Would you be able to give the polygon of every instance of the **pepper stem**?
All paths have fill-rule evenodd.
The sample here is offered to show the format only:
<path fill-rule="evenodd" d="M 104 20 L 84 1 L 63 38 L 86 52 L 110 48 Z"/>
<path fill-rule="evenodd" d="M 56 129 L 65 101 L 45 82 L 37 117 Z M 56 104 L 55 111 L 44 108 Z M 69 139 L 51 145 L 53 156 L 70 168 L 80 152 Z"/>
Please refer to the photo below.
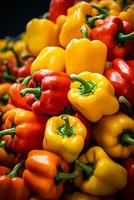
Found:
<path fill-rule="evenodd" d="M 118 32 L 117 39 L 120 41 L 125 41 L 129 39 L 133 39 L 134 37 L 134 31 L 128 34 L 125 34 L 121 32 L 119 34 Z"/>
<path fill-rule="evenodd" d="M 68 180 L 76 177 L 80 174 L 79 173 L 78 171 L 75 171 L 71 173 L 67 173 L 59 172 L 58 174 L 55 178 L 55 183 L 56 185 L 60 184 L 63 179 L 66 180 Z"/>
<path fill-rule="evenodd" d="M 96 27 L 95 26 L 95 21 L 99 19 L 104 19 L 106 17 L 105 14 L 99 14 L 101 15 L 97 15 L 92 17 L 87 18 L 87 24 L 92 28 Z"/>
<path fill-rule="evenodd" d="M 21 84 L 25 87 L 27 86 L 32 77 L 30 76 L 26 76 L 28 77 L 24 78 Z"/>
<path fill-rule="evenodd" d="M 12 178 L 16 177 L 18 174 L 19 169 L 25 166 L 25 161 L 23 159 L 23 161 L 19 163 L 16 165 L 15 166 L 11 172 L 6 176 L 8 176 Z"/>
<path fill-rule="evenodd" d="M 66 116 L 68 115 L 62 115 L 61 117 L 64 121 L 65 122 L 64 131 L 68 134 L 66 135 L 70 135 L 70 126 L 71 128 L 68 117 Z"/>
<path fill-rule="evenodd" d="M 130 114 L 132 113 L 132 106 L 129 101 L 128 101 L 126 97 L 122 96 L 121 95 L 118 99 L 120 103 L 122 103 L 126 105 Z"/>
<path fill-rule="evenodd" d="M 121 134 L 119 138 L 120 143 L 124 145 L 124 146 L 133 145 L 134 145 L 134 137 L 133 139 L 131 135 L 128 131 L 128 133 Z"/>
<path fill-rule="evenodd" d="M 5 148 L 6 144 L 6 142 L 4 140 L 0 142 L 0 148 Z"/>
<path fill-rule="evenodd" d="M 98 6 L 99 5 L 93 4 L 91 6 L 96 9 L 99 13 L 100 14 L 104 14 L 106 18 L 107 15 L 108 17 L 109 11 L 108 13 L 108 8 L 105 8 L 105 9 Z M 107 9 L 107 10 L 106 11 L 106 9 Z"/>
<path fill-rule="evenodd" d="M 7 69 L 3 74 L 3 79 L 8 80 L 15 81 L 16 79 L 16 77 L 8 73 Z"/>
<path fill-rule="evenodd" d="M 85 175 L 86 175 L 85 179 L 89 179 L 93 174 L 94 170 L 94 165 L 95 164 L 91 163 L 88 165 L 87 165 L 83 163 L 78 160 L 77 161 L 76 159 L 75 164 L 82 168 L 82 170 L 83 170 Z"/>
<path fill-rule="evenodd" d="M 81 33 L 82 31 L 83 38 L 89 38 L 87 27 L 84 25 L 81 27 Z"/>
<path fill-rule="evenodd" d="M 26 88 L 22 90 L 21 90 L 20 94 L 22 95 L 20 96 L 24 96 L 28 93 L 34 94 L 38 99 L 41 95 L 41 88 L 39 87 L 36 88 Z"/>
<path fill-rule="evenodd" d="M 61 117 L 64 121 L 66 123 L 62 124 L 59 128 L 58 126 L 58 131 L 61 136 L 66 137 L 64 136 L 69 137 L 70 137 L 74 135 L 75 134 L 74 130 L 72 126 L 70 126 L 69 120 L 67 116 L 68 115 L 63 114 Z"/>
<path fill-rule="evenodd" d="M 4 136 L 5 135 L 14 135 L 15 133 L 15 127 L 14 127 L 12 128 L 11 128 L 0 131 L 0 137 Z"/>
<path fill-rule="evenodd" d="M 13 53 L 17 61 L 18 66 L 20 66 L 21 68 L 22 64 L 18 55 L 15 50 L 11 47 L 8 49 L 11 50 Z"/>

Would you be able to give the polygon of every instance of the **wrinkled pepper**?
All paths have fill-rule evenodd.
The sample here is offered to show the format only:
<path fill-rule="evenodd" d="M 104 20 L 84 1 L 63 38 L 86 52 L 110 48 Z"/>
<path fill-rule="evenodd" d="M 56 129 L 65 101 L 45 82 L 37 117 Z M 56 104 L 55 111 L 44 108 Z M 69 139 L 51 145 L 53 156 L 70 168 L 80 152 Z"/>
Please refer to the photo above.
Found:
<path fill-rule="evenodd" d="M 69 90 L 71 81 L 68 75 L 62 72 L 58 72 L 51 70 L 47 70 L 43 69 L 34 73 L 31 80 L 28 85 L 28 88 L 23 89 L 20 94 L 23 96 L 27 95 L 26 96 L 26 101 L 29 107 L 32 111 L 37 113 L 42 114 L 56 115 L 61 113 L 64 109 L 66 107 L 69 105 L 69 100 L 68 102 L 67 94 Z"/>
<path fill-rule="evenodd" d="M 57 71 L 62 72 L 66 71 L 65 70 L 65 53 L 64 49 L 63 49 L 60 47 L 45 47 L 40 53 L 33 63 L 31 67 L 31 74 L 32 74 L 36 71 L 42 69 L 48 69 Z"/>
<path fill-rule="evenodd" d="M 134 35 L 133 29 L 130 23 L 124 22 L 118 17 L 111 16 L 103 20 L 102 24 L 91 30 L 90 35 L 90 39 L 93 40 L 99 40 L 106 44 L 108 49 L 108 59 L 109 61 L 114 59 L 115 58 L 123 58 L 127 56 L 129 52 L 128 51 L 129 48 L 133 48 L 133 44 L 131 42 L 132 39 L 133 41 Z M 129 44 L 129 45 L 127 44 L 128 42 Z"/>
<path fill-rule="evenodd" d="M 124 96 L 133 106 L 134 104 L 134 93 L 133 95 L 134 87 L 134 60 L 129 60 L 127 61 L 123 59 L 119 58 L 115 59 L 113 61 L 110 69 L 106 70 L 104 74 L 107 79 L 111 82 L 115 89 L 115 93 L 117 97 Z"/>
<path fill-rule="evenodd" d="M 129 22 L 134 28 L 134 4 L 131 5 L 126 7 L 126 9 L 121 12 L 120 11 L 119 17 L 123 20 Z"/>
<path fill-rule="evenodd" d="M 79 160 L 76 160 L 75 164 L 75 170 L 79 172 L 80 174 L 79 176 L 74 179 L 74 181 L 77 187 L 83 192 L 90 194 L 99 196 L 100 195 L 106 196 L 109 195 L 113 194 L 122 189 L 126 186 L 127 180 L 127 171 L 122 166 L 110 159 L 104 151 L 103 149 L 98 146 L 94 146 L 85 153 L 80 156 Z"/>
<path fill-rule="evenodd" d="M 9 98 L 9 91 L 11 84 L 12 83 L 7 83 L 9 82 L 0 84 L 0 111 L 1 113 L 5 113 L 8 109 L 7 105 Z"/>
<path fill-rule="evenodd" d="M 98 40 L 91 41 L 87 38 L 83 38 L 78 40 L 76 39 L 71 40 L 71 41 L 67 46 L 65 52 L 65 59 L 66 73 L 69 74 L 75 73 L 78 74 L 84 71 L 87 71 L 99 73 L 103 73 L 104 71 L 105 66 L 107 57 L 107 48 L 105 44 Z M 83 26 L 81 30 L 82 30 L 83 34 L 86 34 L 87 30 L 86 31 L 86 27 Z"/>
<path fill-rule="evenodd" d="M 79 192 L 74 192 L 73 194 L 69 195 L 68 195 L 63 199 L 66 200 L 101 200 L 99 199 L 101 198 L 90 195 Z"/>
<path fill-rule="evenodd" d="M 35 18 L 28 22 L 28 23 L 26 27 L 26 44 L 28 48 L 28 49 L 32 55 L 37 56 L 44 47 L 49 46 L 56 46 L 57 44 L 57 28 L 56 24 L 55 24 L 51 21 L 47 19 L 39 19 Z"/>
<path fill-rule="evenodd" d="M 59 41 L 62 47 L 66 47 L 71 40 L 75 38 L 79 39 L 82 38 L 82 34 L 80 30 L 83 24 L 84 26 L 84 23 L 87 27 L 89 33 L 90 29 L 86 23 L 86 19 L 87 15 L 91 15 L 92 13 L 92 8 L 90 4 L 86 2 L 81 2 L 68 9 L 67 19 L 63 25 L 59 36 Z"/>
<path fill-rule="evenodd" d="M 99 120 L 96 124 L 93 129 L 93 136 L 95 140 L 111 157 L 116 158 L 123 158 L 123 159 L 128 157 L 132 154 L 134 153 L 134 120 L 128 116 L 122 113 L 117 113 L 117 114 L 110 116 L 105 116 Z"/>
<path fill-rule="evenodd" d="M 78 176 L 78 172 L 68 173 L 69 169 L 68 164 L 57 155 L 51 152 L 50 152 L 43 150 L 32 150 L 28 155 L 28 157 L 26 161 L 25 169 L 23 175 L 24 180 L 31 190 L 33 190 L 36 195 L 41 198 L 46 199 L 55 200 L 59 199 L 63 192 L 63 180 L 68 179 L 74 178 L 74 177 Z"/>
<path fill-rule="evenodd" d="M 68 98 L 73 107 L 85 116 L 89 121 L 94 122 L 98 121 L 103 115 L 111 115 L 117 112 L 119 108 L 119 104 L 118 101 L 114 95 L 114 88 L 110 82 L 102 75 L 97 73 L 85 72 L 83 72 L 78 75 L 72 74 L 70 76 L 73 83 L 71 83 L 70 89 L 68 93 Z"/>
<path fill-rule="evenodd" d="M 12 141 L 12 145 L 11 147 L 14 152 L 21 153 L 28 153 L 30 150 L 35 149 L 41 149 L 42 147 L 42 143 L 44 135 L 45 128 L 45 124 L 47 120 L 47 117 L 45 116 L 38 116 L 34 113 L 33 112 L 17 108 L 16 108 L 6 112 L 3 116 L 3 121 L 5 130 L 0 131 L 0 137 L 7 135 L 11 135 Z"/>
<path fill-rule="evenodd" d="M 61 156 L 66 162 L 71 163 L 75 161 L 78 157 L 84 146 L 84 142 L 87 132 L 86 128 L 82 122 L 77 118 L 73 116 L 69 115 L 63 115 L 59 116 L 53 117 L 48 120 L 46 125 L 45 134 L 43 142 L 43 148 L 49 151 L 51 151 Z"/>
<path fill-rule="evenodd" d="M 5 174 L 4 173 L 0 175 L 0 200 L 12 200 L 10 199 L 17 200 L 29 200 L 30 196 L 30 191 L 26 185 L 23 179 L 17 176 L 19 169 L 23 167 L 24 166 L 24 162 L 20 162 L 22 163 L 17 164 L 10 173 L 6 174 L 6 171 L 9 171 L 7 170 L 5 170 Z"/>

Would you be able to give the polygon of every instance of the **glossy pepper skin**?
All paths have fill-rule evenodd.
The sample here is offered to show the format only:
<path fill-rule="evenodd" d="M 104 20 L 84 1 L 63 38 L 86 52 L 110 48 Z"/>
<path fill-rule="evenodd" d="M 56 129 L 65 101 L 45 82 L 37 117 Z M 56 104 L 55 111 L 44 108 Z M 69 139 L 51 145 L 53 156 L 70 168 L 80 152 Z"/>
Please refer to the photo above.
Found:
<path fill-rule="evenodd" d="M 78 157 L 84 146 L 84 142 L 87 132 L 86 128 L 82 122 L 77 118 L 73 116 L 69 115 L 63 115 L 59 116 L 53 117 L 48 120 L 46 125 L 45 134 L 43 142 L 43 148 L 49 151 L 51 151 L 61 156 L 66 162 L 71 163 L 75 161 Z"/>
<path fill-rule="evenodd" d="M 81 30 L 82 25 L 84 25 L 84 23 L 87 27 L 89 33 L 90 29 L 86 24 L 86 19 L 87 15 L 91 15 L 92 13 L 92 8 L 89 3 L 85 2 L 81 2 L 68 9 L 67 19 L 63 25 L 59 36 L 59 41 L 61 45 L 61 46 L 65 48 L 71 40 L 75 38 L 79 39 L 82 38 L 82 34 L 80 30 Z"/>
<path fill-rule="evenodd" d="M 38 197 L 45 199 L 51 199 L 55 200 L 59 199 L 62 194 L 63 190 L 63 184 L 62 179 L 64 179 L 63 174 L 63 173 L 67 173 L 69 170 L 67 163 L 63 160 L 57 155 L 53 153 L 43 150 L 32 150 L 28 155 L 28 157 L 26 161 L 26 170 L 24 170 L 23 176 L 24 180 L 31 190 L 33 190 Z"/>
<path fill-rule="evenodd" d="M 26 102 L 26 98 L 21 96 L 20 93 L 20 91 L 24 89 L 27 85 L 31 78 L 32 77 L 28 76 L 20 83 L 14 83 L 10 86 L 9 90 L 10 100 L 9 98 L 9 103 L 13 105 L 18 108 L 23 108 L 21 109 L 29 110 L 28 106 Z"/>
<path fill-rule="evenodd" d="M 69 195 L 68 195 L 63 199 L 66 200 L 101 200 L 99 199 L 101 198 L 90 195 L 79 192 L 74 192 L 73 194 Z"/>
<path fill-rule="evenodd" d="M 94 146 L 85 153 L 80 156 L 79 160 L 76 161 L 75 170 L 79 171 L 80 175 L 74 179 L 74 181 L 76 185 L 81 191 L 86 193 L 88 194 L 97 195 L 97 196 L 101 195 L 105 196 L 113 194 L 122 189 L 126 186 L 127 180 L 127 171 L 120 165 L 116 163 L 108 157 L 108 156 L 104 151 L 103 149 L 98 146 Z"/>
<path fill-rule="evenodd" d="M 54 22 L 56 22 L 57 17 L 61 15 L 66 15 L 67 13 L 68 7 L 69 9 L 72 5 L 73 7 L 74 1 L 75 0 L 67 0 L 69 1 L 63 0 L 51 0 L 49 10 L 49 19 L 53 21 Z"/>
<path fill-rule="evenodd" d="M 124 200 L 129 200 L 127 199 L 132 200 L 133 200 L 134 183 L 134 157 L 132 156 L 130 157 L 125 160 L 124 159 L 123 165 L 125 169 L 126 169 L 128 173 L 127 174 L 127 184 L 126 186 L 121 193 L 122 195 L 122 199 Z"/>
<path fill-rule="evenodd" d="M 109 61 L 114 59 L 115 58 L 123 58 L 127 56 L 129 52 L 128 53 L 128 48 L 131 48 L 132 46 L 131 41 L 129 45 L 127 43 L 132 40 L 134 40 L 130 38 L 134 38 L 134 34 L 132 26 L 128 23 L 127 22 L 127 26 L 125 22 L 124 22 L 118 17 L 111 16 L 103 20 L 102 24 L 91 30 L 90 37 L 91 40 L 99 40 L 106 44 L 108 49 L 108 59 Z"/>
<path fill-rule="evenodd" d="M 115 93 L 117 97 L 122 96 L 126 97 L 133 106 L 134 104 L 134 95 L 132 91 L 134 90 L 134 81 L 133 83 L 134 75 L 134 60 L 129 60 L 127 61 L 123 59 L 119 58 L 115 59 L 113 61 L 110 69 L 106 70 L 104 74 L 107 79 L 111 82 L 115 89 Z"/>
<path fill-rule="evenodd" d="M 9 97 L 9 89 L 11 85 L 11 83 L 7 83 L 9 82 L 0 84 L 0 111 L 1 113 L 5 113 L 8 109 L 7 105 Z"/>
<path fill-rule="evenodd" d="M 18 69 L 18 72 L 17 77 L 26 77 L 30 75 L 31 69 L 32 64 L 35 59 L 34 57 L 29 57 L 31 58 L 28 58 L 25 62 L 23 66 L 20 66 L 22 67 Z"/>
<path fill-rule="evenodd" d="M 105 44 L 98 40 L 90 41 L 90 40 L 86 38 L 81 38 L 83 39 L 73 39 L 67 46 L 65 52 L 65 59 L 66 73 L 69 74 L 75 73 L 78 74 L 84 71 L 88 71 L 98 73 L 103 73 L 106 62 L 107 56 L 107 48 Z M 96 59 L 91 59 L 94 58 Z"/>
<path fill-rule="evenodd" d="M 31 67 L 31 74 L 32 74 L 36 71 L 42 69 L 47 69 L 54 70 L 60 72 L 64 72 L 65 70 L 65 50 L 63 48 L 59 47 L 45 47 L 40 53 L 33 63 Z"/>
<path fill-rule="evenodd" d="M 111 115 L 117 112 L 119 108 L 119 104 L 114 94 L 114 89 L 112 85 L 103 75 L 96 73 L 87 72 L 83 72 L 78 75 L 73 74 L 71 75 L 70 76 L 73 82 L 74 83 L 71 83 L 70 89 L 68 93 L 68 98 L 75 110 L 77 110 L 85 116 L 89 121 L 94 122 L 98 121 L 103 115 Z"/>
<path fill-rule="evenodd" d="M 21 153 L 28 153 L 30 150 L 35 149 L 41 149 L 42 147 L 42 142 L 44 135 L 45 125 L 47 118 L 46 116 L 38 116 L 34 113 L 32 111 L 28 111 L 23 109 L 16 108 L 6 112 L 3 117 L 3 121 L 5 130 L 0 131 L 0 137 L 4 136 L 5 135 L 11 135 L 13 138 L 11 147 L 14 152 Z"/>
<path fill-rule="evenodd" d="M 12 199 L 17 200 L 29 200 L 30 196 L 30 192 L 23 179 L 19 177 L 17 177 L 18 170 L 23 166 L 22 163 L 18 163 L 10 173 L 6 174 L 6 171 L 9 172 L 6 169 L 5 174 L 0 174 L 0 200 L 8 200 Z"/>
<path fill-rule="evenodd" d="M 47 19 L 39 19 L 35 18 L 28 22 L 28 23 L 26 27 L 26 44 L 28 48 L 28 49 L 32 55 L 37 56 L 44 47 L 49 46 L 56 46 L 57 44 L 57 25 L 55 24 L 51 21 Z"/>
<path fill-rule="evenodd" d="M 61 113 L 64 109 L 66 107 L 70 104 L 67 98 L 67 94 L 69 90 L 71 81 L 69 77 L 69 76 L 62 72 L 58 72 L 51 70 L 47 70 L 43 69 L 38 71 L 33 74 L 32 79 L 29 83 L 27 88 L 21 91 L 21 95 L 24 96 L 26 95 L 26 101 L 28 105 L 31 110 L 37 113 L 42 114 L 56 115 Z"/>
<path fill-rule="evenodd" d="M 122 113 L 117 113 L 117 114 L 110 116 L 105 116 L 98 121 L 95 126 L 93 130 L 93 136 L 95 140 L 111 157 L 116 158 L 123 158 L 123 159 L 128 157 L 132 154 L 134 153 L 134 138 L 133 140 L 134 134 L 134 120 L 126 115 Z"/>
<path fill-rule="evenodd" d="M 119 17 L 123 20 L 129 22 L 134 28 L 134 4 L 133 4 L 129 6 L 128 7 L 128 8 L 124 10 L 121 12 L 120 11 Z"/>

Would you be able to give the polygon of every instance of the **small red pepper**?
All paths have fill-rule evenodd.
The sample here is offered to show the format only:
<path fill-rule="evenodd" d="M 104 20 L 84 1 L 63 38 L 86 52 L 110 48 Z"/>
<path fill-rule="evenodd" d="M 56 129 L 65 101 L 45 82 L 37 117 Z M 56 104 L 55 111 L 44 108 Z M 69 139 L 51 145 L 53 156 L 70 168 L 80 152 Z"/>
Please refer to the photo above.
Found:
<path fill-rule="evenodd" d="M 103 42 L 107 45 L 108 49 L 108 59 L 109 61 L 114 59 L 115 58 L 123 58 L 127 56 L 129 56 L 130 51 L 134 50 L 133 42 L 131 41 L 134 41 L 134 32 L 132 27 L 130 23 L 122 21 L 120 18 L 113 16 L 111 16 L 107 18 L 103 20 L 102 19 L 102 23 L 98 25 L 98 26 L 91 30 L 90 35 L 90 39 L 93 40 L 99 40 Z"/>
<path fill-rule="evenodd" d="M 67 97 L 68 92 L 70 88 L 70 84 L 71 82 L 70 77 L 66 74 L 62 72 L 58 72 L 51 70 L 47 70 L 43 69 L 38 71 L 33 74 L 32 79 L 29 83 L 27 88 L 23 89 L 20 94 L 23 96 L 27 95 L 26 96 L 26 101 L 29 107 L 32 111 L 37 113 L 39 114 L 43 114 L 56 115 L 61 113 L 64 109 L 66 107 L 70 104 Z"/>

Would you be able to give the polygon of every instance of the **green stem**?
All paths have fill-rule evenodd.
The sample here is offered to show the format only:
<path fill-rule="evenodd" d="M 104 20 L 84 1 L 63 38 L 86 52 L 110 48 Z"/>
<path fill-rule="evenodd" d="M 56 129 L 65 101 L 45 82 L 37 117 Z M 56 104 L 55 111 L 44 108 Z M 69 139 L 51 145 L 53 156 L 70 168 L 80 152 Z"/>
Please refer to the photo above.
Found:
<path fill-rule="evenodd" d="M 6 144 L 6 142 L 4 140 L 0 142 L 0 148 L 5 148 Z"/>
<path fill-rule="evenodd" d="M 0 101 L 3 105 L 7 105 L 8 101 L 10 97 L 11 96 L 7 93 L 6 93 L 0 97 Z"/>
<path fill-rule="evenodd" d="M 26 88 L 22 90 L 21 90 L 20 94 L 22 95 L 20 96 L 24 96 L 28 93 L 34 94 L 37 98 L 40 98 L 41 94 L 41 88 L 39 87 L 35 88 Z"/>
<path fill-rule="evenodd" d="M 97 15 L 92 17 L 87 18 L 87 24 L 92 28 L 96 27 L 95 26 L 95 21 L 99 19 L 104 19 L 106 16 L 103 14 L 99 14 L 101 15 Z"/>
<path fill-rule="evenodd" d="M 134 145 L 134 138 L 132 138 L 131 134 L 127 133 L 123 133 L 125 134 L 121 134 L 119 138 L 119 142 L 125 146 L 132 145 Z M 134 137 L 134 132 L 133 135 Z"/>
<path fill-rule="evenodd" d="M 100 14 L 104 14 L 105 16 L 105 17 L 109 15 L 109 9 L 107 8 L 102 8 L 95 4 L 92 4 L 92 7 L 96 9 L 99 13 Z"/>
<path fill-rule="evenodd" d="M 134 37 L 134 31 L 128 34 L 125 34 L 121 32 L 119 34 L 118 32 L 117 39 L 117 40 L 121 41 L 125 41 L 129 39 L 133 39 Z"/>
<path fill-rule="evenodd" d="M 120 96 L 118 99 L 120 103 L 122 103 L 126 105 L 130 114 L 132 113 L 132 106 L 128 100 L 126 100 L 128 99 L 123 96 Z"/>
<path fill-rule="evenodd" d="M 83 38 L 89 38 L 87 27 L 84 25 L 81 27 L 81 33 L 82 31 Z"/>
<path fill-rule="evenodd" d="M 60 184 L 62 180 L 67 180 L 72 179 L 78 176 L 79 174 L 79 172 L 77 171 L 75 171 L 71 173 L 67 173 L 59 172 L 58 174 L 55 178 L 55 183 L 56 185 Z"/>
<path fill-rule="evenodd" d="M 58 128 L 59 134 L 64 137 L 64 136 L 69 137 L 73 136 L 75 133 L 73 127 L 70 126 L 69 120 L 67 116 L 68 115 L 63 114 L 61 117 L 64 121 L 66 123 L 63 124 L 59 127 Z"/>
<path fill-rule="evenodd" d="M 15 133 L 15 127 L 14 127 L 12 128 L 11 128 L 0 131 L 0 137 L 4 136 L 5 135 L 14 135 Z"/>
<path fill-rule="evenodd" d="M 83 163 L 78 160 L 76 160 L 75 163 L 77 165 L 81 168 L 82 168 L 83 172 L 84 172 L 84 176 L 86 176 L 83 178 L 88 179 L 93 175 L 94 171 L 94 165 L 95 164 L 91 163 L 88 165 L 87 165 Z"/>
<path fill-rule="evenodd" d="M 8 73 L 7 69 L 3 74 L 3 79 L 8 80 L 15 81 L 16 79 L 16 77 Z"/>
<path fill-rule="evenodd" d="M 30 76 L 26 76 L 28 77 L 24 78 L 21 84 L 25 87 L 27 86 L 32 77 Z"/>
<path fill-rule="evenodd" d="M 20 163 L 19 163 L 16 165 L 15 166 L 11 172 L 6 176 L 8 176 L 12 178 L 17 177 L 19 169 L 24 167 L 25 165 L 25 161 L 24 160 Z"/>
<path fill-rule="evenodd" d="M 49 19 L 49 12 L 47 12 L 42 15 L 42 19 Z"/>

